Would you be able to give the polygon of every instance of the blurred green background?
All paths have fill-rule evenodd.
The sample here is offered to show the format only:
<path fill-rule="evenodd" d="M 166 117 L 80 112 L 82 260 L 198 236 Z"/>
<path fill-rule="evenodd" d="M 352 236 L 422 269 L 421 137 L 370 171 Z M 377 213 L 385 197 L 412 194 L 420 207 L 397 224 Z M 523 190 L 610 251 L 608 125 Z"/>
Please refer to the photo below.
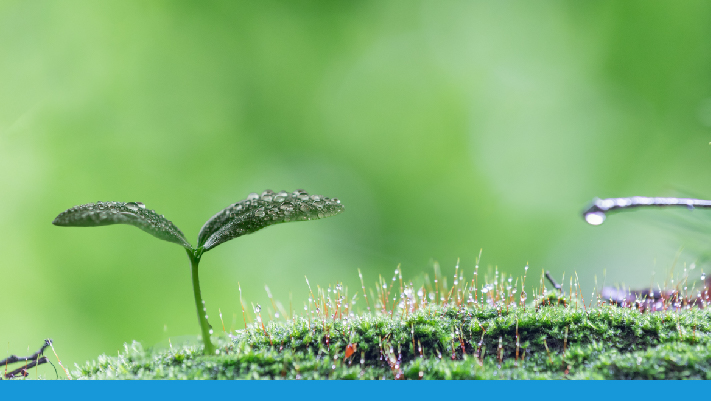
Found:
<path fill-rule="evenodd" d="M 342 281 L 353 290 L 359 288 L 358 267 L 371 287 L 381 273 L 388 279 L 399 262 L 408 278 L 430 271 L 435 259 L 450 276 L 458 256 L 468 277 L 481 247 L 483 265 L 520 275 L 527 261 L 536 273 L 547 268 L 557 277 L 579 273 L 587 299 L 606 268 L 606 282 L 643 286 L 668 269 L 678 248 L 703 234 L 685 235 L 657 223 L 659 213 L 642 212 L 616 217 L 599 227 L 586 226 L 579 213 L 594 196 L 669 195 L 681 188 L 706 196 L 711 193 L 711 3 L 700 1 L 671 2 L 461 2 L 367 1 L 351 2 L 125 1 L 0 1 L 0 278 L 3 306 L 0 310 L 0 354 L 33 352 L 49 336 L 66 366 L 115 351 L 135 338 L 147 345 L 198 332 L 192 296 L 188 261 L 183 249 L 127 226 L 78 229 L 52 227 L 53 217 L 70 206 L 99 200 L 142 201 L 177 224 L 193 243 L 202 224 L 217 211 L 255 191 L 303 188 L 310 192 L 342 199 L 346 213 L 316 222 L 282 225 L 233 241 L 206 254 L 201 265 L 202 290 L 213 326 L 219 326 L 217 307 L 229 325 L 235 312 L 241 329 L 238 281 L 246 301 L 268 305 L 264 284 L 286 306 L 291 291 L 295 307 L 302 308 L 308 292 L 303 275 L 315 286 Z M 691 262 L 700 250 L 691 246 L 680 261 Z M 50 366 L 40 374 L 55 375 Z"/>

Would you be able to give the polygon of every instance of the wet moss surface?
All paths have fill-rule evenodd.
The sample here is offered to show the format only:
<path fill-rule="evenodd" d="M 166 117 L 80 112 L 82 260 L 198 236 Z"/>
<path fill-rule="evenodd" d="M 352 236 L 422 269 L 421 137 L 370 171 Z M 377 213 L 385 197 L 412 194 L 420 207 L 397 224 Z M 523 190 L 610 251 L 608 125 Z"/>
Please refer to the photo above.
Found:
<path fill-rule="evenodd" d="M 502 309 L 493 307 L 449 307 L 430 305 L 407 315 L 369 314 L 339 318 L 304 319 L 253 325 L 232 335 L 214 336 L 218 350 L 215 356 L 204 356 L 202 346 L 176 346 L 162 350 L 147 350 L 137 343 L 126 345 L 124 352 L 116 356 L 103 356 L 72 371 L 75 379 L 711 379 L 711 312 L 707 309 L 686 309 L 644 313 L 634 309 L 605 306 L 584 309 L 564 306 L 555 306 Z"/>

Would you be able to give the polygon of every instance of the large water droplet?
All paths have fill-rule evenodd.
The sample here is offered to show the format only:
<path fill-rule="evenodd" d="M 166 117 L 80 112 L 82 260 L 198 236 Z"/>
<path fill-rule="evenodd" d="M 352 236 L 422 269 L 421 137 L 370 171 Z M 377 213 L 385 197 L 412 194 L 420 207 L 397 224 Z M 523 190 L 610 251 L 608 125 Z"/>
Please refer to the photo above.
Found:
<path fill-rule="evenodd" d="M 280 204 L 280 209 L 286 212 L 290 212 L 294 210 L 294 206 L 292 203 L 286 202 L 281 205 Z"/>
<path fill-rule="evenodd" d="M 129 202 L 124 205 L 129 209 L 133 211 L 137 211 L 139 208 L 139 206 L 134 202 Z"/>
<path fill-rule="evenodd" d="M 265 216 L 265 212 L 264 208 L 261 208 L 255 211 L 255 216 L 260 218 Z"/>
<path fill-rule="evenodd" d="M 258 303 L 254 308 L 254 312 L 257 313 L 259 313 L 261 311 L 261 307 Z"/>
<path fill-rule="evenodd" d="M 253 201 L 254 200 L 258 200 L 260 198 L 259 194 L 252 192 L 254 193 L 250 193 L 247 197 L 247 200 Z"/>
<path fill-rule="evenodd" d="M 585 219 L 589 224 L 594 225 L 599 225 L 603 223 L 606 217 L 605 213 L 601 212 L 592 212 L 585 214 Z"/>

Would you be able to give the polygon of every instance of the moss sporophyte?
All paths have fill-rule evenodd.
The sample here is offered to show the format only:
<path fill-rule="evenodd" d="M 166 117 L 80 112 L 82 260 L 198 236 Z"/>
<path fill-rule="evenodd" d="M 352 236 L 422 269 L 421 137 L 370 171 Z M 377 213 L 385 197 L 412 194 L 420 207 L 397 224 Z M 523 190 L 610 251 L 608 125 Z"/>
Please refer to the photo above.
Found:
<path fill-rule="evenodd" d="M 158 215 L 155 211 L 146 208 L 144 204 L 139 202 L 99 202 L 75 206 L 59 214 L 52 223 L 58 226 L 85 227 L 93 227 L 117 224 L 126 224 L 134 226 L 160 239 L 180 245 L 186 250 L 191 266 L 193 290 L 197 313 L 205 348 L 205 354 L 214 356 L 215 350 L 210 337 L 212 331 L 209 324 L 205 306 L 201 294 L 198 273 L 198 267 L 204 253 L 229 240 L 252 233 L 271 225 L 292 221 L 314 220 L 338 214 L 345 209 L 338 199 L 309 194 L 301 189 L 290 193 L 283 191 L 276 193 L 268 189 L 261 194 L 251 193 L 246 199 L 231 205 L 216 214 L 205 223 L 199 232 L 197 247 L 193 248 L 180 229 L 162 215 Z"/>

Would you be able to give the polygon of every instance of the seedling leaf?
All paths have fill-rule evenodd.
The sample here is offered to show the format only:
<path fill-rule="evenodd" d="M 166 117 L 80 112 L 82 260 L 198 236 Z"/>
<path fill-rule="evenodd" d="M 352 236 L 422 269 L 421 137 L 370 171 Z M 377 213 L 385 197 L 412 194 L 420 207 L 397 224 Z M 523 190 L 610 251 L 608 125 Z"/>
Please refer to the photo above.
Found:
<path fill-rule="evenodd" d="M 198 247 L 202 247 L 204 252 L 234 238 L 253 233 L 265 227 L 275 224 L 292 221 L 314 220 L 337 214 L 345 210 L 338 199 L 309 194 L 302 190 L 297 190 L 290 194 L 285 191 L 275 193 L 269 189 L 260 195 L 252 192 L 247 199 L 236 203 L 226 208 L 215 215 L 205 223 L 198 236 Z"/>
<path fill-rule="evenodd" d="M 117 224 L 128 224 L 136 227 L 160 239 L 178 244 L 192 251 L 190 243 L 186 240 L 184 234 L 170 221 L 166 219 L 163 215 L 159 215 L 152 210 L 147 209 L 141 202 L 98 202 L 75 206 L 59 214 L 52 223 L 57 226 L 86 227 L 93 227 Z"/>

